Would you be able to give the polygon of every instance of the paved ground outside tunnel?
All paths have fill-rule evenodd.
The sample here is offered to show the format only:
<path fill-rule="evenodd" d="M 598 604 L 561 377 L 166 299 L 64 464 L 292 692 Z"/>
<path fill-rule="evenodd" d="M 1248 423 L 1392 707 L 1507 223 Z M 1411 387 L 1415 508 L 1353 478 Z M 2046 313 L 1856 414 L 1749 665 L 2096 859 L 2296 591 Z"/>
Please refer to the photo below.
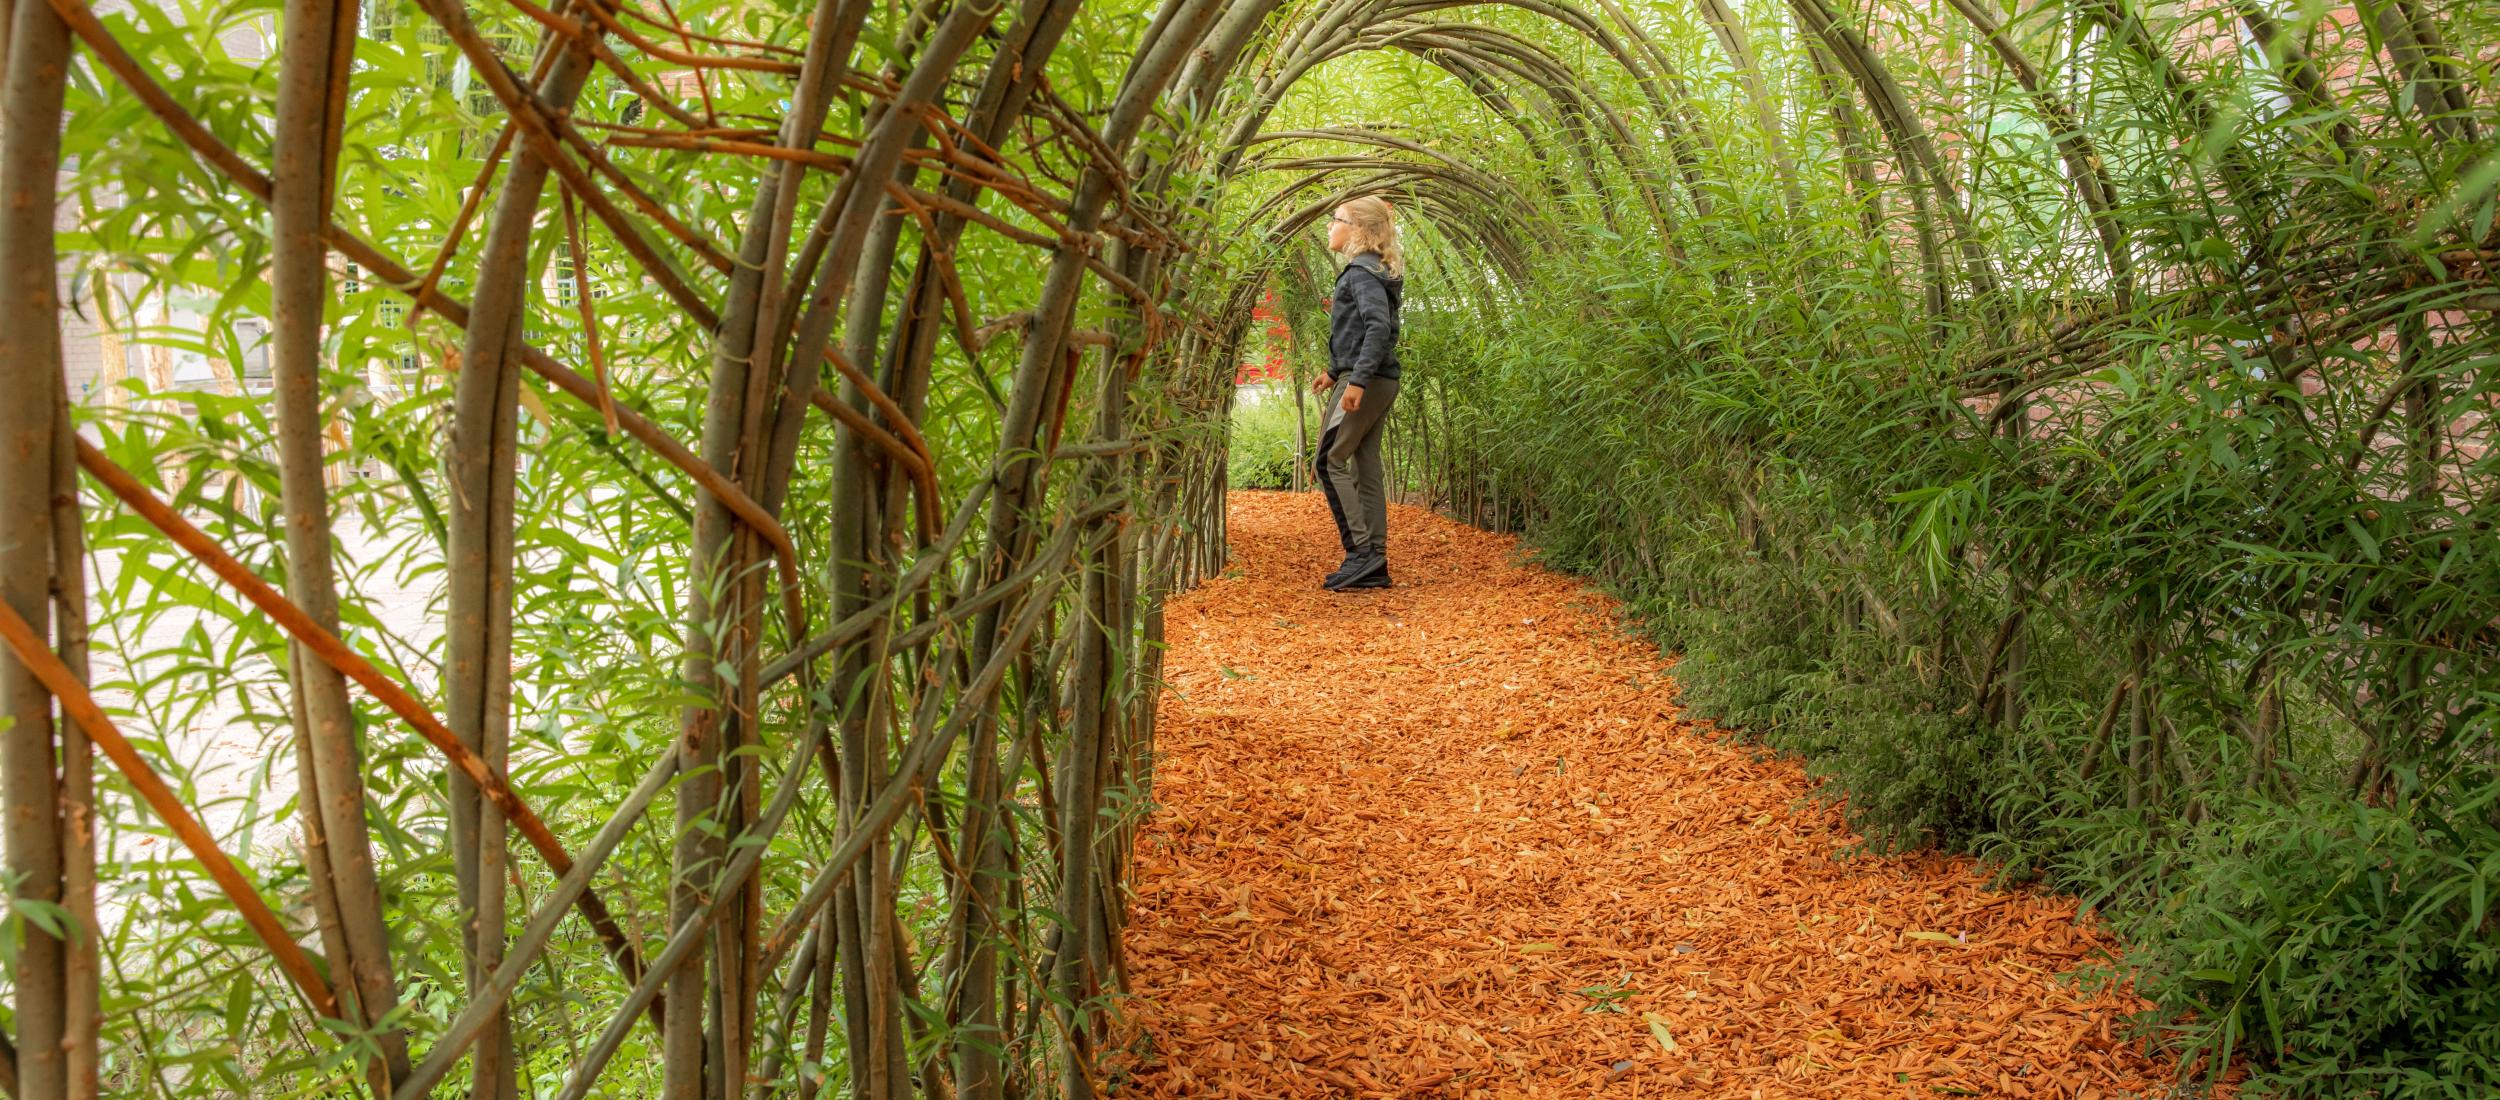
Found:
<path fill-rule="evenodd" d="M 1156 811 L 1140 839 L 1125 952 L 1135 996 L 1105 1077 L 1126 1097 L 2120 1097 L 2161 1094 L 2170 1075 L 2128 1040 L 2124 1017 L 2143 1006 L 2123 989 L 2084 990 L 2060 975 L 2105 963 L 2112 946 L 2079 923 L 2072 899 L 1992 890 L 1967 859 L 1842 857 L 1853 840 L 1835 810 L 1811 802 L 1802 767 L 1713 734 L 1680 716 L 1671 672 L 1654 647 L 1623 632 L 1612 603 L 1573 580 L 1518 562 L 1515 542 L 1403 506 L 1392 514 L 1394 590 L 1331 595 L 1315 582 L 1339 555 L 1317 495 L 1235 493 L 1231 509 L 1233 568 L 1170 606 Z"/>

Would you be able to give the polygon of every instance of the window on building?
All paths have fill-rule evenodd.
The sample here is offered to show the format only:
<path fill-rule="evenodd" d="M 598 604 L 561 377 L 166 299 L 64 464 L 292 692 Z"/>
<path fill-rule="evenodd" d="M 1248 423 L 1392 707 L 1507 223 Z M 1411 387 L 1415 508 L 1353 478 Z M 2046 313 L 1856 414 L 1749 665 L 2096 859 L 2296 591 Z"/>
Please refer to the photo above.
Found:
<path fill-rule="evenodd" d="M 2292 106 L 2289 91 L 2273 58 L 2249 28 L 2245 20 L 2233 20 L 2238 31 L 2243 72 L 2252 101 L 2252 111 L 2258 119 L 2273 119 L 2287 114 Z"/>
<path fill-rule="evenodd" d="M 503 105 L 486 79 L 477 72 L 467 70 L 463 65 L 467 84 L 464 99 L 470 113 L 486 119 L 500 118 L 506 113 Z M 484 35 L 498 64 L 504 65 L 508 74 L 514 61 L 525 58 L 530 45 L 529 36 L 512 29 L 487 30 Z"/>
<path fill-rule="evenodd" d="M 466 88 L 463 102 L 471 114 L 488 119 L 498 117 L 504 113 L 503 106 L 485 79 L 472 71 L 466 73 Z"/>
<path fill-rule="evenodd" d="M 428 85 L 440 88 L 454 87 L 457 81 L 465 77 L 465 69 L 455 64 L 455 51 L 451 50 L 448 33 L 430 18 L 420 18 L 410 21 L 409 38 L 414 50 L 424 61 Z"/>
<path fill-rule="evenodd" d="M 271 385 L 273 377 L 266 323 L 258 319 L 244 319 L 236 322 L 234 328 L 235 342 L 241 353 L 239 379 L 246 390 L 261 389 Z"/>

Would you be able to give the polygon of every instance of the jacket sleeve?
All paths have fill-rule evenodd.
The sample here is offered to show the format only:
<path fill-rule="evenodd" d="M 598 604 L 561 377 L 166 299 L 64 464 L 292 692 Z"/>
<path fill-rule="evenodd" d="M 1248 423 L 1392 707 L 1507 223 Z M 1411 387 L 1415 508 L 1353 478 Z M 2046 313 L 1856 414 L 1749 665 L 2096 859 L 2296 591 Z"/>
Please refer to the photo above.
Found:
<path fill-rule="evenodd" d="M 1350 364 L 1345 370 L 1350 386 L 1365 387 L 1392 353 L 1394 336 L 1393 309 L 1385 287 L 1379 278 L 1367 269 L 1350 269 L 1347 285 L 1360 326 L 1360 338 Z M 1362 271 L 1359 276 L 1352 274 L 1356 270 Z"/>

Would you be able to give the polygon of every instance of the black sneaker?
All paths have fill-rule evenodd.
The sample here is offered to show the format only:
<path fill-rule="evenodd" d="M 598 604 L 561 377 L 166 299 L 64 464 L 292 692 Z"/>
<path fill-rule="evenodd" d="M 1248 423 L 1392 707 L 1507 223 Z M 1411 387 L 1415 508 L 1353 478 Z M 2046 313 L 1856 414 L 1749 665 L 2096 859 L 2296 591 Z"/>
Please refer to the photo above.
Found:
<path fill-rule="evenodd" d="M 1344 591 L 1367 589 L 1386 589 L 1392 587 L 1392 581 L 1383 559 L 1380 566 L 1376 571 L 1363 574 L 1356 579 L 1342 583 L 1337 590 Z"/>
<path fill-rule="evenodd" d="M 1386 577 L 1385 554 L 1375 551 L 1366 551 L 1353 558 L 1325 583 L 1330 590 L 1344 590 L 1356 587 L 1385 587 L 1385 583 L 1378 584 L 1366 583 L 1375 577 Z"/>
<path fill-rule="evenodd" d="M 1349 550 L 1341 565 L 1322 580 L 1322 587 L 1331 590 L 1339 588 L 1346 579 L 1354 574 L 1364 563 L 1364 555 L 1359 551 Z"/>

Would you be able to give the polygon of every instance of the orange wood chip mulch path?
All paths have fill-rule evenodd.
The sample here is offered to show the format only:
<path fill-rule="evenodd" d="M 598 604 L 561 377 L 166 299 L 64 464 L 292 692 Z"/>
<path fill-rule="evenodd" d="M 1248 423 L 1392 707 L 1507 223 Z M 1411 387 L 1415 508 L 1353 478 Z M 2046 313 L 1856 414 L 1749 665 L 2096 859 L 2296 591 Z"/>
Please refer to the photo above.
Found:
<path fill-rule="evenodd" d="M 1126 949 L 1134 997 L 1105 1081 L 1122 1097 L 2101 1097 L 2160 1095 L 2170 1076 L 2124 1037 L 2122 1016 L 2142 1005 L 2124 992 L 2083 993 L 2057 976 L 2104 959 L 2108 944 L 2078 923 L 2072 899 L 1992 891 L 1966 858 L 1836 859 L 1854 839 L 1833 810 L 1810 803 L 1801 767 L 1713 737 L 1680 716 L 1664 661 L 1652 646 L 1621 633 L 1612 603 L 1565 577 L 1514 563 L 1515 543 L 1403 506 L 1392 515 L 1394 590 L 1331 595 L 1315 582 L 1338 558 L 1331 522 L 1318 495 L 1233 494 L 1233 570 L 1170 605 L 1155 811 L 1140 839 Z"/>

